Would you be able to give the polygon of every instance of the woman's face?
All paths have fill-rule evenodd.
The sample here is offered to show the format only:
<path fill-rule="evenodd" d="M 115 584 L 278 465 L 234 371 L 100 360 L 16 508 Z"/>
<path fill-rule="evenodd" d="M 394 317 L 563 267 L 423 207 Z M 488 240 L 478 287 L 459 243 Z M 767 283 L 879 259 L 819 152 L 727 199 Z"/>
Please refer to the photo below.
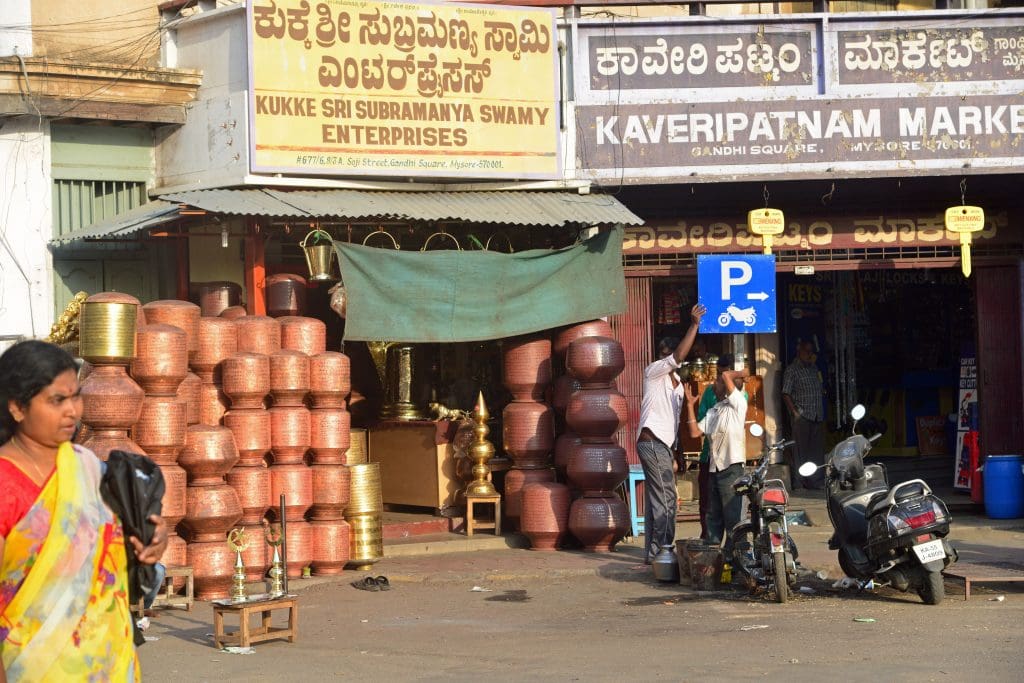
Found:
<path fill-rule="evenodd" d="M 9 405 L 9 410 L 16 420 L 20 420 L 16 428 L 19 437 L 31 440 L 41 445 L 54 448 L 71 439 L 81 417 L 83 404 L 76 372 L 68 370 L 59 375 L 52 383 L 43 389 L 32 398 L 27 406 L 21 406 L 12 401 Z"/>

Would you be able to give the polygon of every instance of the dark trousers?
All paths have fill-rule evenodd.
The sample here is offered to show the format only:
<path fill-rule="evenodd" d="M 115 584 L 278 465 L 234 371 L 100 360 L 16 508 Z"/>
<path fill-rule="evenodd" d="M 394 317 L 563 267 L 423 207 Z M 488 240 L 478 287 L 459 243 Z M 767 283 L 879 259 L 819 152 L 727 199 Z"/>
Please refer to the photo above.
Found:
<path fill-rule="evenodd" d="M 671 546 L 674 540 L 677 506 L 677 491 L 671 449 L 659 440 L 637 441 L 637 452 L 645 475 L 645 528 L 645 561 L 650 561 L 662 546 Z"/>
<path fill-rule="evenodd" d="M 698 484 L 699 506 L 699 513 L 701 529 L 701 539 L 707 540 L 708 536 L 707 518 L 710 510 L 710 504 L 711 494 L 709 462 L 700 462 L 698 470 Z"/>
<path fill-rule="evenodd" d="M 736 494 L 733 488 L 733 483 L 744 474 L 744 468 L 742 464 L 736 463 L 721 471 L 710 473 L 710 507 L 708 519 L 708 542 L 719 544 L 726 538 L 725 547 L 727 551 L 732 543 L 731 534 L 732 528 L 742 520 L 744 498 Z"/>
<path fill-rule="evenodd" d="M 824 464 L 824 423 L 811 421 L 798 417 L 792 419 L 793 437 L 796 444 L 785 451 L 785 458 L 790 467 L 790 475 L 793 488 L 803 487 L 809 488 L 822 486 L 824 481 L 824 470 L 820 469 L 815 475 L 805 478 L 800 476 L 797 471 L 800 465 L 809 461 L 819 465 Z"/>

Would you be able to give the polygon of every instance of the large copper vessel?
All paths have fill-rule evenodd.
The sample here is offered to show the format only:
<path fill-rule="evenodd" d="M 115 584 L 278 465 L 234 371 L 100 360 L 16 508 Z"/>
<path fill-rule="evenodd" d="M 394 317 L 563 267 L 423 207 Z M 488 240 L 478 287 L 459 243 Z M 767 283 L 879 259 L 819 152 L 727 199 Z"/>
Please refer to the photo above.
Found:
<path fill-rule="evenodd" d="M 238 331 L 238 351 L 247 352 L 262 354 L 269 356 L 281 349 L 281 327 L 279 321 L 269 316 L 249 315 L 237 318 L 233 321 Z"/>
<path fill-rule="evenodd" d="M 242 509 L 236 491 L 224 482 L 218 485 L 204 486 L 195 486 L 191 485 L 186 488 L 186 514 L 182 523 L 189 533 L 191 542 L 199 542 L 220 540 L 222 543 L 227 533 L 242 518 Z"/>
<path fill-rule="evenodd" d="M 540 482 L 553 482 L 556 474 L 552 468 L 534 469 L 518 469 L 514 467 L 505 474 L 503 512 L 511 527 L 518 526 L 520 519 L 522 507 L 522 490 L 529 484 Z"/>
<path fill-rule="evenodd" d="M 309 522 L 302 520 L 288 521 L 286 528 L 287 557 L 286 566 L 288 578 L 298 578 L 302 576 L 304 568 L 311 564 L 313 552 L 313 530 Z"/>
<path fill-rule="evenodd" d="M 625 503 L 612 492 L 603 497 L 581 497 L 571 504 L 569 519 L 569 530 L 580 542 L 586 551 L 597 551 L 608 552 L 612 550 L 615 544 L 623 538 L 629 528 L 629 514 Z"/>
<path fill-rule="evenodd" d="M 322 353 L 326 351 L 326 324 L 319 319 L 301 316 L 286 316 L 278 318 L 281 328 L 281 345 L 283 349 L 299 351 L 311 356 Z"/>
<path fill-rule="evenodd" d="M 563 543 L 568 533 L 568 522 L 571 499 L 570 491 L 565 485 L 552 482 L 535 482 L 524 487 L 522 491 L 522 505 L 520 526 L 522 533 L 529 538 L 533 550 L 546 551 L 557 550 Z"/>
<path fill-rule="evenodd" d="M 285 507 L 285 515 L 289 525 L 293 521 L 302 521 L 312 504 L 312 472 L 310 467 L 304 464 L 275 464 L 270 467 L 271 481 L 271 498 L 273 502 L 267 515 L 276 520 L 279 516 L 279 507 L 278 503 L 282 494 L 286 496 Z"/>
<path fill-rule="evenodd" d="M 201 316 L 219 316 L 226 308 L 239 305 L 241 300 L 242 287 L 237 283 L 225 281 L 204 282 L 192 283 L 201 311 Z"/>
<path fill-rule="evenodd" d="M 271 477 L 269 469 L 262 464 L 258 466 L 244 466 L 236 465 L 226 474 L 226 481 L 237 493 L 243 516 L 239 519 L 240 524 L 256 525 L 260 524 L 269 507 L 273 504 L 271 493 Z"/>
<path fill-rule="evenodd" d="M 197 347 L 190 360 L 192 369 L 205 383 L 213 383 L 222 381 L 222 365 L 223 361 L 238 351 L 238 331 L 236 325 L 231 321 L 223 318 L 213 317 L 204 317 L 199 320 L 197 327 Z"/>
<path fill-rule="evenodd" d="M 276 352 L 270 356 L 270 390 L 274 407 L 289 406 L 305 406 L 305 395 L 309 392 L 310 382 L 310 368 L 309 357 L 301 351 L 283 349 Z"/>
<path fill-rule="evenodd" d="M 552 383 L 551 404 L 557 415 L 563 417 L 569 401 L 573 393 L 581 388 L 580 382 L 569 375 L 561 375 Z"/>
<path fill-rule="evenodd" d="M 187 405 L 173 396 L 147 396 L 143 401 L 139 419 L 132 430 L 133 438 L 157 464 L 175 464 L 179 452 L 185 444 L 187 424 Z"/>
<path fill-rule="evenodd" d="M 310 519 L 316 521 L 329 521 L 343 519 L 345 509 L 350 499 L 351 472 L 349 468 L 343 465 L 315 465 L 311 467 L 312 473 L 312 496 L 313 504 L 309 511 Z"/>
<path fill-rule="evenodd" d="M 223 391 L 231 399 L 231 407 L 237 409 L 247 409 L 262 408 L 266 397 L 270 390 L 270 357 L 261 353 L 238 352 L 223 360 Z"/>
<path fill-rule="evenodd" d="M 200 383 L 198 405 L 199 419 L 198 424 L 213 426 L 221 426 L 223 417 L 228 409 L 229 399 L 217 384 Z"/>
<path fill-rule="evenodd" d="M 350 361 L 347 355 L 337 352 L 323 352 L 310 357 L 310 400 L 313 408 L 345 408 L 345 400 L 351 390 L 350 367 Z"/>
<path fill-rule="evenodd" d="M 190 361 L 198 346 L 198 329 L 201 313 L 200 307 L 190 302 L 171 299 L 153 301 L 143 305 L 147 325 L 158 324 L 165 324 L 174 326 L 182 330 L 186 336 L 186 347 Z"/>
<path fill-rule="evenodd" d="M 529 400 L 541 400 L 552 378 L 552 365 L 551 361 L 552 351 L 550 338 L 545 335 L 530 335 L 507 340 L 503 343 L 503 383 L 512 395 L 514 400 L 524 401 Z"/>
<path fill-rule="evenodd" d="M 128 376 L 125 366 L 119 365 L 95 365 L 91 373 L 81 382 L 81 394 L 83 402 L 82 422 L 94 429 L 130 429 L 139 419 L 145 394 L 141 387 Z"/>
<path fill-rule="evenodd" d="M 228 547 L 225 537 L 218 540 L 206 542 L 194 542 L 188 544 L 186 554 L 188 565 L 193 568 L 195 597 L 200 600 L 226 599 L 231 591 L 234 566 L 236 559 L 235 552 Z"/>
<path fill-rule="evenodd" d="M 130 364 L 130 374 L 149 396 L 174 396 L 180 384 L 185 378 L 188 372 L 187 338 L 185 332 L 174 326 L 163 324 L 149 324 L 138 328 L 137 337 L 137 354 Z"/>
<path fill-rule="evenodd" d="M 557 437 L 554 448 L 553 465 L 560 480 L 566 482 L 566 472 L 572 451 L 575 446 L 583 442 L 581 437 L 573 432 L 569 431 L 565 431 Z"/>
<path fill-rule="evenodd" d="M 250 467 L 264 465 L 265 456 L 269 455 L 271 447 L 271 420 L 269 411 L 263 408 L 253 409 L 233 409 L 226 412 L 223 417 L 223 425 L 232 431 L 239 456 L 238 465 Z"/>
<path fill-rule="evenodd" d="M 554 444 L 554 429 L 553 412 L 550 406 L 543 403 L 528 401 L 516 401 L 507 404 L 503 411 L 503 437 L 504 449 L 516 468 L 547 467 Z"/>
<path fill-rule="evenodd" d="M 311 572 L 315 576 L 326 575 L 336 575 L 342 573 L 351 556 L 351 526 L 342 519 L 326 521 L 311 521 L 312 539 L 312 549 Z"/>
<path fill-rule="evenodd" d="M 128 430 L 118 429 L 90 429 L 87 438 L 82 441 L 81 445 L 93 452 L 99 458 L 105 461 L 112 450 L 122 450 L 128 452 L 145 455 L 144 449 L 128 437 Z"/>
<path fill-rule="evenodd" d="M 312 463 L 321 465 L 334 464 L 342 465 L 346 463 L 346 453 L 350 448 L 351 443 L 350 414 L 342 408 L 318 408 L 310 411 L 310 457 Z"/>
<path fill-rule="evenodd" d="M 186 511 L 186 505 L 185 501 L 187 481 L 187 475 L 184 469 L 175 464 L 160 464 L 165 483 L 165 492 L 162 502 L 162 514 L 170 530 L 174 530 L 177 524 L 184 518 Z"/>
<path fill-rule="evenodd" d="M 575 489 L 587 492 L 612 491 L 628 478 L 629 471 L 625 449 L 613 443 L 581 443 L 574 447 L 568 460 L 566 475 L 571 486 Z"/>
<path fill-rule="evenodd" d="M 279 273 L 267 277 L 265 285 L 267 315 L 277 318 L 284 316 L 304 316 L 306 307 L 306 295 L 307 283 L 304 277 L 288 273 Z"/>
<path fill-rule="evenodd" d="M 613 337 L 613 332 L 609 322 L 598 319 L 568 326 L 559 331 L 553 339 L 553 351 L 556 355 L 564 356 L 572 342 L 579 338 L 591 336 Z"/>
<path fill-rule="evenodd" d="M 571 375 L 580 382 L 583 388 L 609 387 L 613 381 L 625 368 L 625 358 L 623 348 L 617 340 L 607 337 L 591 336 L 574 339 L 567 352 L 566 364 Z"/>
<path fill-rule="evenodd" d="M 187 424 L 197 424 L 200 420 L 200 401 L 201 381 L 198 375 L 192 372 L 188 372 L 179 386 L 175 396 L 181 401 L 184 402 L 187 408 Z"/>
<path fill-rule="evenodd" d="M 605 388 L 601 389 L 586 389 L 575 392 L 570 399 L 566 412 L 566 422 L 569 428 L 578 434 L 586 442 L 600 442 L 610 440 L 621 426 L 625 424 L 628 412 L 626 399 L 615 388 Z"/>
<path fill-rule="evenodd" d="M 185 444 L 180 453 L 177 462 L 188 474 L 189 486 L 194 487 L 203 487 L 223 484 L 225 475 L 238 462 L 238 452 L 235 446 L 232 432 L 226 427 L 202 425 L 195 425 L 188 428 L 186 435 Z"/>
<path fill-rule="evenodd" d="M 282 406 L 269 409 L 271 424 L 271 451 L 273 464 L 285 464 L 302 463 L 311 443 L 310 430 L 310 411 L 303 406 Z"/>

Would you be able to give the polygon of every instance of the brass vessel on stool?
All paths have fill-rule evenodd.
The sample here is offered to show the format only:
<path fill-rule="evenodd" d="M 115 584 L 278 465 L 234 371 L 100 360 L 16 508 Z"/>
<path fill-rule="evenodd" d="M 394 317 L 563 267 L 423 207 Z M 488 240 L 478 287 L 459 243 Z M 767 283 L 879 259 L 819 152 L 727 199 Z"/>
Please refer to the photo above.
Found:
<path fill-rule="evenodd" d="M 385 419 L 406 420 L 418 420 L 427 418 L 427 414 L 419 399 L 423 393 L 425 376 L 420 349 L 413 344 L 399 343 L 388 347 L 386 357 L 384 383 L 384 404 L 381 410 L 381 417 Z"/>

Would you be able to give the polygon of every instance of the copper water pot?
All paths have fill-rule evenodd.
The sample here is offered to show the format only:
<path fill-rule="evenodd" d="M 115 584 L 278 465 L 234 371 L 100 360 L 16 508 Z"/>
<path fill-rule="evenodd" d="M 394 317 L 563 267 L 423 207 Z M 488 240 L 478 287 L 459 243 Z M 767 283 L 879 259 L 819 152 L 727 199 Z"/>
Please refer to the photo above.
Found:
<path fill-rule="evenodd" d="M 185 499 L 187 480 L 187 475 L 184 469 L 174 463 L 160 465 L 165 483 L 165 491 L 162 501 L 162 515 L 167 523 L 169 529 L 173 530 L 178 523 L 184 518 L 186 511 Z"/>
<path fill-rule="evenodd" d="M 261 524 L 263 517 L 273 502 L 271 496 L 271 476 L 268 468 L 261 464 L 261 466 L 235 466 L 226 474 L 226 481 L 237 493 L 242 512 L 240 523 L 254 525 Z"/>
<path fill-rule="evenodd" d="M 173 464 L 176 460 L 180 450 L 184 446 L 187 426 L 187 405 L 173 396 L 147 396 L 143 401 L 139 419 L 133 429 L 133 438 L 157 464 Z"/>
<path fill-rule="evenodd" d="M 275 464 L 270 467 L 271 481 L 271 494 L 272 504 L 267 514 L 274 519 L 279 518 L 279 501 L 282 494 L 286 496 L 285 509 L 285 515 L 289 525 L 293 521 L 302 521 L 306 513 L 312 504 L 312 471 L 310 467 L 304 464 Z"/>
<path fill-rule="evenodd" d="M 524 487 L 532 483 L 541 482 L 555 482 L 555 473 L 552 468 L 532 469 L 521 469 L 514 467 L 505 474 L 503 510 L 504 515 L 513 527 L 518 526 L 522 508 L 522 491 Z"/>
<path fill-rule="evenodd" d="M 351 555 L 351 528 L 348 522 L 341 519 L 327 521 L 314 521 L 310 524 L 312 532 L 312 546 L 311 573 L 316 576 L 325 575 L 336 575 L 342 573 Z"/>
<path fill-rule="evenodd" d="M 551 401 L 551 405 L 557 414 L 563 417 L 570 398 L 573 393 L 581 388 L 580 382 L 569 375 L 560 375 L 554 382 L 552 386 Z"/>
<path fill-rule="evenodd" d="M 305 453 L 309 450 L 311 441 L 310 420 L 310 411 L 303 406 L 282 406 L 269 409 L 271 424 L 271 451 L 273 464 L 283 464 L 300 463 L 304 461 Z"/>
<path fill-rule="evenodd" d="M 224 599 L 229 596 L 233 581 L 234 565 L 236 560 L 235 553 L 227 546 L 226 536 L 215 541 L 189 543 L 186 552 L 187 562 L 193 569 L 195 598 L 202 600 Z"/>
<path fill-rule="evenodd" d="M 187 409 L 186 420 L 189 425 L 198 423 L 200 420 L 200 392 L 202 383 L 198 375 L 192 372 L 188 372 L 178 388 L 176 395 L 177 398 L 185 403 Z"/>
<path fill-rule="evenodd" d="M 543 403 L 528 401 L 516 401 L 507 404 L 503 411 L 503 438 L 504 448 L 509 458 L 513 460 L 514 466 L 522 468 L 547 466 L 554 444 L 554 431 L 553 412 L 550 406 Z"/>
<path fill-rule="evenodd" d="M 614 337 L 610 322 L 598 319 L 567 326 L 555 334 L 553 341 L 553 352 L 559 356 L 564 356 L 572 342 L 579 338 L 590 336 Z"/>
<path fill-rule="evenodd" d="M 348 412 L 340 408 L 317 408 L 310 411 L 310 455 L 312 464 L 346 464 L 346 454 L 351 444 L 351 432 L 350 428 L 351 416 Z"/>
<path fill-rule="evenodd" d="M 326 351 L 310 357 L 310 400 L 313 408 L 344 408 L 346 398 L 351 390 L 350 359 L 343 353 Z"/>
<path fill-rule="evenodd" d="M 544 335 L 529 335 L 506 340 L 503 345 L 503 383 L 512 395 L 514 400 L 541 400 L 552 378 L 552 369 L 551 358 L 552 354 L 550 337 Z"/>
<path fill-rule="evenodd" d="M 281 328 L 281 348 L 299 351 L 311 356 L 322 353 L 326 351 L 326 323 L 316 318 L 300 316 L 287 316 L 278 318 Z"/>
<path fill-rule="evenodd" d="M 566 365 L 569 373 L 580 382 L 583 388 L 592 388 L 607 387 L 625 368 L 625 358 L 623 348 L 618 341 L 609 337 L 590 336 L 576 339 L 571 344 L 567 352 Z"/>
<path fill-rule="evenodd" d="M 303 574 L 303 569 L 311 564 L 312 559 L 313 545 L 313 530 L 309 522 L 302 520 L 293 521 L 289 520 L 286 526 L 287 557 L 286 564 L 288 578 L 300 578 Z"/>
<path fill-rule="evenodd" d="M 541 551 L 556 550 L 561 546 L 568 534 L 568 522 L 571 499 L 571 495 L 567 486 L 553 482 L 534 482 L 525 486 L 522 490 L 520 529 L 530 540 L 532 549 Z"/>
<path fill-rule="evenodd" d="M 198 424 L 217 426 L 221 425 L 223 417 L 228 409 L 229 399 L 219 386 L 214 384 L 200 383 L 198 392 L 199 396 L 198 405 L 199 419 Z"/>
<path fill-rule="evenodd" d="M 205 383 L 213 383 L 221 381 L 223 361 L 238 351 L 238 329 L 232 321 L 223 318 L 213 317 L 204 317 L 199 320 L 197 327 L 197 347 L 190 360 L 192 369 Z"/>
<path fill-rule="evenodd" d="M 227 357 L 223 362 L 223 391 L 231 399 L 231 407 L 237 409 L 246 409 L 263 408 L 264 399 L 270 392 L 270 361 L 268 355 L 241 351 Z"/>
<path fill-rule="evenodd" d="M 199 542 L 219 540 L 224 541 L 227 533 L 242 517 L 242 510 L 236 491 L 225 483 L 215 485 L 198 487 L 189 485 L 186 489 L 186 513 L 182 524 L 189 530 L 190 540 Z"/>
<path fill-rule="evenodd" d="M 616 543 L 624 537 L 629 527 L 629 514 L 625 503 L 614 494 L 610 493 L 605 497 L 582 497 L 575 500 L 570 508 L 569 523 L 569 530 L 581 543 L 585 551 L 594 552 L 610 552 Z"/>
<path fill-rule="evenodd" d="M 234 282 L 224 281 L 205 282 L 191 283 L 195 289 L 195 297 L 198 301 L 202 317 L 213 316 L 219 316 L 226 308 L 240 304 L 242 289 L 240 285 Z"/>
<path fill-rule="evenodd" d="M 269 356 L 281 349 L 281 327 L 279 321 L 269 316 L 247 315 L 234 319 L 233 323 L 237 326 L 238 338 L 238 351 L 263 354 Z"/>
<path fill-rule="evenodd" d="M 106 461 L 111 450 L 118 450 L 145 455 L 145 451 L 128 436 L 128 430 L 122 429 L 90 429 L 88 437 L 81 442 L 82 446 L 88 449 L 100 459 Z"/>
<path fill-rule="evenodd" d="M 138 421 L 142 408 L 142 402 L 145 395 L 142 389 L 128 374 L 125 367 L 120 365 L 96 365 L 90 374 L 81 384 L 81 393 L 83 404 L 81 421 L 94 429 L 129 429 Z"/>
<path fill-rule="evenodd" d="M 269 360 L 270 366 L 270 392 L 273 398 L 274 407 L 285 406 L 304 406 L 305 395 L 309 392 L 310 382 L 310 370 L 309 357 L 301 351 L 283 349 L 271 355 Z"/>
<path fill-rule="evenodd" d="M 149 396 L 175 396 L 178 388 L 188 372 L 187 335 L 175 326 L 163 324 L 150 324 L 138 328 L 137 337 L 137 353 L 130 365 L 130 374 Z"/>
<path fill-rule="evenodd" d="M 572 450 L 567 464 L 566 477 L 572 487 L 585 493 L 601 491 L 612 491 L 628 477 L 629 471 L 625 449 L 613 443 L 579 443 Z"/>
<path fill-rule="evenodd" d="M 202 425 L 195 425 L 188 428 L 184 445 L 178 458 L 178 464 L 187 471 L 190 487 L 205 487 L 223 484 L 225 475 L 238 462 L 238 452 L 235 446 L 232 433 L 227 427 Z"/>
<path fill-rule="evenodd" d="M 566 412 L 566 422 L 569 428 L 578 434 L 586 442 L 600 442 L 611 441 L 619 428 L 626 423 L 628 406 L 623 395 L 613 388 L 593 388 L 576 391 L 570 399 Z"/>
<path fill-rule="evenodd" d="M 232 431 L 239 455 L 238 466 L 259 467 L 264 465 L 265 457 L 270 453 L 271 445 L 271 419 L 269 411 L 263 408 L 252 409 L 233 409 L 226 412 L 223 417 L 223 425 Z"/>
<path fill-rule="evenodd" d="M 351 474 L 349 468 L 343 465 L 315 465 L 311 467 L 312 473 L 312 506 L 309 511 L 310 520 L 326 521 L 343 519 L 345 508 L 349 501 L 350 497 Z"/>
<path fill-rule="evenodd" d="M 275 318 L 279 318 L 283 316 L 300 316 L 305 315 L 307 283 L 305 278 L 296 274 L 284 273 L 279 273 L 267 277 L 265 283 L 266 307 L 268 315 Z"/>
<path fill-rule="evenodd" d="M 566 472 L 571 454 L 574 446 L 583 442 L 581 437 L 574 432 L 570 431 L 566 431 L 559 435 L 555 442 L 553 461 L 553 465 L 562 482 L 566 480 Z"/>
<path fill-rule="evenodd" d="M 160 561 L 168 567 L 178 567 L 187 565 L 187 552 L 185 540 L 173 531 L 173 525 L 168 527 L 172 530 L 168 535 L 168 544 Z"/>
<path fill-rule="evenodd" d="M 201 313 L 200 307 L 188 301 L 170 300 L 158 300 L 146 303 L 142 307 L 145 314 L 147 325 L 158 324 L 165 324 L 174 326 L 182 330 L 186 336 L 186 347 L 190 361 L 198 346 L 198 330 Z"/>

